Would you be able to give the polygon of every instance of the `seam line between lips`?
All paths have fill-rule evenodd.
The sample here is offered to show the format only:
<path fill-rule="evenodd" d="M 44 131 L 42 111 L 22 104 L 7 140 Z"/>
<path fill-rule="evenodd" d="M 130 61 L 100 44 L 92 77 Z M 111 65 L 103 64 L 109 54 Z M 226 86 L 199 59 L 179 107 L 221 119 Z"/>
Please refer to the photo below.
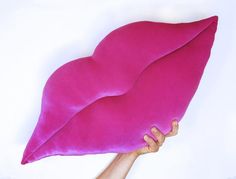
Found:
<path fill-rule="evenodd" d="M 113 97 L 111 96 L 105 96 L 100 98 L 99 98 L 94 101 L 86 106 L 78 112 L 77 112 L 68 120 L 56 131 L 47 139 L 41 144 L 32 151 L 28 156 L 24 157 L 24 160 L 27 161 L 27 159 L 31 156 L 40 148 L 45 144 L 54 136 L 59 132 L 67 125 L 68 125 L 73 118 L 80 112 L 88 107 L 97 101 L 104 98 L 109 97 Z M 141 71 L 137 78 L 134 82 L 132 86 L 135 86 L 135 84 L 143 72 L 150 66 L 158 60 L 159 60 L 165 57 L 187 45 L 193 40 L 198 37 L 198 36 L 209 28 L 214 23 L 216 23 L 215 19 L 214 21 L 210 22 L 204 29 L 195 35 L 192 39 L 188 41 L 183 45 L 170 52 L 155 60 L 146 66 L 143 71 Z M 124 95 L 133 88 L 130 88 L 130 89 L 123 93 L 124 94 L 116 95 L 112 95 L 115 96 L 120 96 Z M 95 58 L 94 60 L 96 61 Z"/>

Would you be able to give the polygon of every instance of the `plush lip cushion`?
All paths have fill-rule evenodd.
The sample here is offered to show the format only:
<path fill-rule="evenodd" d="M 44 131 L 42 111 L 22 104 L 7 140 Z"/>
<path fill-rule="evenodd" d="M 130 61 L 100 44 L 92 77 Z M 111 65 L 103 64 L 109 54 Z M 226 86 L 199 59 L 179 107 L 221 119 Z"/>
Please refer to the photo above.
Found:
<path fill-rule="evenodd" d="M 208 18 L 193 22 L 176 24 L 147 21 L 139 21 L 124 25 L 112 31 L 99 43 L 91 56 L 76 59 L 65 64 L 56 70 L 49 78 L 43 90 L 41 112 L 35 129 L 26 147 L 21 163 L 24 164 L 38 160 L 42 158 L 54 155 L 78 155 L 113 152 L 128 152 L 146 145 L 142 135 L 147 134 L 151 135 L 150 128 L 155 125 L 165 134 L 171 130 L 171 123 L 173 119 L 181 120 L 192 98 L 196 91 L 210 55 L 217 27 L 218 17 L 213 16 Z"/>

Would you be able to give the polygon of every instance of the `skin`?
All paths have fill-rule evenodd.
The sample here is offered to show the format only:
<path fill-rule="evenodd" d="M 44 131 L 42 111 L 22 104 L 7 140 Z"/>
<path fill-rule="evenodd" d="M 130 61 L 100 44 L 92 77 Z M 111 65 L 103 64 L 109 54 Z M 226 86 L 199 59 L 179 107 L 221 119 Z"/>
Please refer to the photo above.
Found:
<path fill-rule="evenodd" d="M 147 144 L 148 145 L 140 149 L 133 151 L 129 153 L 119 153 L 108 166 L 96 179 L 125 179 L 134 162 L 140 155 L 148 153 L 158 152 L 159 148 L 163 145 L 164 142 L 166 137 L 169 137 L 177 135 L 179 127 L 178 121 L 174 120 L 172 122 L 172 129 L 169 133 L 165 135 L 160 131 L 156 128 L 152 128 L 151 131 L 154 136 L 155 136 L 155 140 L 151 139 L 153 138 L 147 135 L 144 135 L 144 140 L 145 140 Z"/>

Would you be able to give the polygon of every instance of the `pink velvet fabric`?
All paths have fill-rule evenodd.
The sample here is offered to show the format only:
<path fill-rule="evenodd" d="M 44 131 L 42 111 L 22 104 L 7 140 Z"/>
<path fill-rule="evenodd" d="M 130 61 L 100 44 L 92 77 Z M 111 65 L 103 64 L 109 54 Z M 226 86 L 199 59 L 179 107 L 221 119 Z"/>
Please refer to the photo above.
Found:
<path fill-rule="evenodd" d="M 137 149 L 146 145 L 143 139 L 144 134 L 152 135 L 149 128 L 156 126 L 165 134 L 171 130 L 171 123 L 173 119 L 181 120 L 191 100 L 197 89 L 209 57 L 217 27 L 218 17 L 214 16 L 194 22 L 176 24 L 147 21 L 140 21 L 127 24 L 112 31 L 99 43 L 91 56 L 76 59 L 65 64 L 56 70 L 49 78 L 43 90 L 41 112 L 35 129 L 26 147 L 21 163 L 24 164 L 38 160 L 45 157 L 56 155 L 78 155 L 114 152 L 121 153 Z"/>

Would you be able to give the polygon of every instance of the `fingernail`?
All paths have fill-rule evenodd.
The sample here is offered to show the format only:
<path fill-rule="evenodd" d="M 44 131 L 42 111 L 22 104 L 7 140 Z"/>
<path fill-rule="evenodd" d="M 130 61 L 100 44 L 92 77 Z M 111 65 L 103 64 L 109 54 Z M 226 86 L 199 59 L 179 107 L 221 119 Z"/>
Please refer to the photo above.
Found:
<path fill-rule="evenodd" d="M 152 129 L 153 132 L 157 132 L 157 130 L 154 126 Z"/>
<path fill-rule="evenodd" d="M 144 139 L 147 140 L 148 139 L 147 135 L 144 135 Z"/>

